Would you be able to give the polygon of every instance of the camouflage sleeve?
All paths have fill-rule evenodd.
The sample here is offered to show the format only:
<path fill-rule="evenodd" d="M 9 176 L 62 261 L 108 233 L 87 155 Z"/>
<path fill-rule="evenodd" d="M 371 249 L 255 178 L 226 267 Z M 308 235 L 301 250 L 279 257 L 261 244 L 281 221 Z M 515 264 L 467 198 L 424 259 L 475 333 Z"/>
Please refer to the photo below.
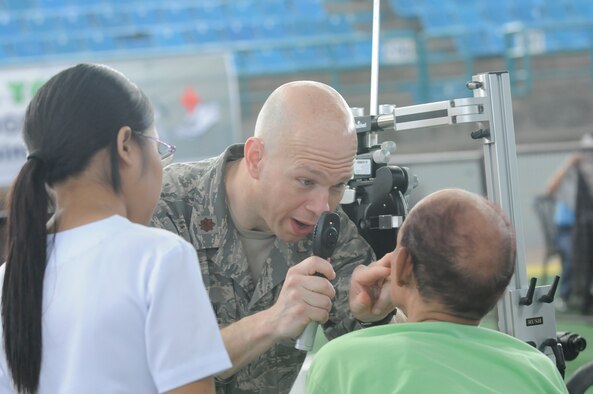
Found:
<path fill-rule="evenodd" d="M 165 169 L 163 175 L 163 184 L 160 198 L 156 207 L 150 224 L 155 227 L 162 228 L 177 234 L 184 238 L 187 241 L 191 243 L 191 237 L 189 231 L 189 226 L 192 210 L 192 206 L 186 189 L 184 180 L 183 167 L 174 164 Z"/>
<path fill-rule="evenodd" d="M 375 260 L 375 256 L 371 247 L 358 232 L 355 225 L 341 209 L 337 209 L 341 220 L 340 232 L 338 243 L 338 247 L 330 259 L 336 273 L 336 279 L 331 283 L 335 286 L 336 293 L 329 319 L 324 325 L 324 331 L 326 336 L 330 340 L 353 330 L 360 328 L 360 326 L 351 314 L 348 301 L 349 286 L 352 273 L 355 267 L 361 264 L 369 264 Z"/>

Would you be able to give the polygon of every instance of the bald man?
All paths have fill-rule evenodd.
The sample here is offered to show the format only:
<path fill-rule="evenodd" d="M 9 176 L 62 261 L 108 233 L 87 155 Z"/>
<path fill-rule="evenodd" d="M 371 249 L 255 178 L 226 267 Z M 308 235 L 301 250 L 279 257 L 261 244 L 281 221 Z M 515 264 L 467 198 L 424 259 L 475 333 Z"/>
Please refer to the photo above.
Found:
<path fill-rule="evenodd" d="M 223 393 L 288 393 L 305 358 L 305 353 L 294 348 L 295 340 L 311 321 L 321 322 L 327 338 L 333 338 L 360 327 L 359 321 L 385 323 L 395 308 L 388 296 L 389 262 L 384 259 L 366 266 L 375 259 L 371 248 L 358 233 L 355 226 L 338 206 L 347 182 L 351 178 L 357 146 L 356 129 L 348 105 L 338 92 L 323 83 L 300 81 L 283 85 L 274 91 L 263 105 L 255 125 L 255 134 L 242 145 L 231 145 L 221 156 L 204 161 L 171 165 L 165 170 L 163 191 L 153 219 L 155 225 L 175 232 L 194 244 L 198 254 L 203 276 L 234 368 L 217 378 L 217 391 Z M 311 232 L 323 211 L 337 211 L 342 222 L 337 247 L 329 262 L 312 255 Z M 313 276 L 317 271 L 326 277 Z"/>
<path fill-rule="evenodd" d="M 420 201 L 409 213 L 398 235 L 398 247 L 388 255 L 391 262 L 391 296 L 395 305 L 407 314 L 408 323 L 371 328 L 343 336 L 327 344 L 316 354 L 307 379 L 307 390 L 312 393 L 566 393 L 567 389 L 558 370 L 549 358 L 526 343 L 500 332 L 479 327 L 480 320 L 494 307 L 513 275 L 516 249 L 514 233 L 510 223 L 497 207 L 482 197 L 465 191 L 449 189 L 434 193 Z"/>

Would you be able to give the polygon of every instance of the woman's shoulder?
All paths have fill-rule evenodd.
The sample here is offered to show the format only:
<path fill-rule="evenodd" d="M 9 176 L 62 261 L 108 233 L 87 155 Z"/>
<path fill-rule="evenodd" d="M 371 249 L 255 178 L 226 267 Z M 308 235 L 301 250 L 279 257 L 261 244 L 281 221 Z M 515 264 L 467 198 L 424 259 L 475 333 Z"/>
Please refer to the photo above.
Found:
<path fill-rule="evenodd" d="M 190 244 L 177 234 L 164 229 L 149 226 L 141 224 L 134 223 L 126 219 L 126 230 L 124 236 L 127 242 L 134 243 L 141 243 L 145 248 L 156 247 L 178 247 L 182 248 L 187 247 L 193 248 Z"/>

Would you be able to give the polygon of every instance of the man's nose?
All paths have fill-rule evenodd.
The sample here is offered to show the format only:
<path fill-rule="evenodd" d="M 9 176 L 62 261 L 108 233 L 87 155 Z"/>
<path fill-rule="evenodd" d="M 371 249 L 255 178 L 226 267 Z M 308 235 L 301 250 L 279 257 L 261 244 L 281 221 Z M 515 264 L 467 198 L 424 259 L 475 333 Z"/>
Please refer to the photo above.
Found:
<path fill-rule="evenodd" d="M 329 190 L 323 188 L 319 188 L 312 193 L 307 203 L 306 208 L 316 214 L 316 218 L 320 216 L 322 212 L 328 211 L 330 210 L 329 203 Z"/>

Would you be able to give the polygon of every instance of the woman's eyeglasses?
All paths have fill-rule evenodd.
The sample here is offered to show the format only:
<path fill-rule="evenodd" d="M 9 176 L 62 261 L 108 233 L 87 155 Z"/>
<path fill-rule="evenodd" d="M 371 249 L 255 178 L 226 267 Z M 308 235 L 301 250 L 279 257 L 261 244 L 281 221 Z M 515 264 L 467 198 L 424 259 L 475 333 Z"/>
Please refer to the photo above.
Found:
<path fill-rule="evenodd" d="M 174 154 L 176 150 L 175 146 L 167 143 L 155 137 L 144 134 L 140 132 L 134 131 L 137 136 L 144 138 L 149 139 L 157 143 L 157 147 L 161 162 L 163 167 L 164 167 L 171 163 L 173 159 Z"/>

